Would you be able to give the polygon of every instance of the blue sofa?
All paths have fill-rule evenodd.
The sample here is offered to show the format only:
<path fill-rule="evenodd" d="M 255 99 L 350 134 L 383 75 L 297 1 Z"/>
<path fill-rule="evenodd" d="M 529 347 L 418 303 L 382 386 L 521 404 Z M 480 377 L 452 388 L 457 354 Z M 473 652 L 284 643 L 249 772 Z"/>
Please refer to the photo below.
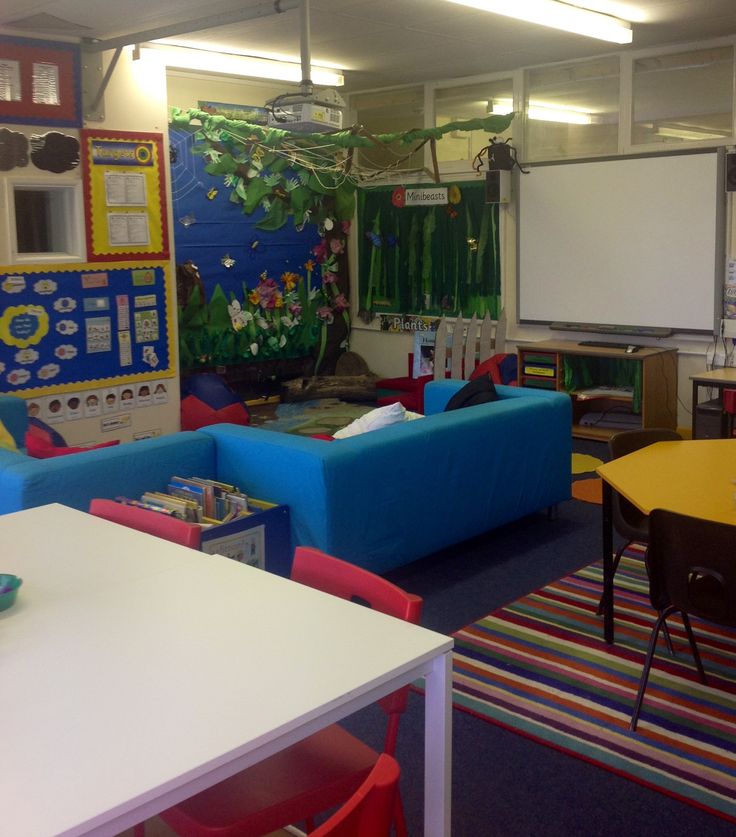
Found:
<path fill-rule="evenodd" d="M 445 404 L 464 382 L 448 380 L 430 383 L 425 390 L 425 418 L 334 442 L 289 435 L 252 427 L 224 424 L 53 459 L 40 460 L 0 449 L 0 514 L 56 501 L 85 510 L 92 497 L 138 496 L 148 489 L 163 490 L 172 474 L 208 476 L 236 484 L 248 494 L 290 506 L 293 544 L 309 544 L 380 573 L 570 498 L 571 404 L 568 395 L 548 391 L 499 386 L 497 402 L 444 413 Z M 7 419 L 5 399 L 0 397 L 0 418 L 13 434 Z"/>

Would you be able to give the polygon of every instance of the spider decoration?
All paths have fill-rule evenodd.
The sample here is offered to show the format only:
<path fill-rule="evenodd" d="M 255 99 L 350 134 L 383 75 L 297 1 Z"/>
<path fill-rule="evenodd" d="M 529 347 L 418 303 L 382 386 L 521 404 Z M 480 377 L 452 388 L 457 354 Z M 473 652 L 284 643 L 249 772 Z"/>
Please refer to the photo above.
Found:
<path fill-rule="evenodd" d="M 483 157 L 487 155 L 488 167 L 489 171 L 511 171 L 516 165 L 522 173 L 528 173 L 519 162 L 516 155 L 516 149 L 510 145 L 511 137 L 502 142 L 498 137 L 494 137 L 489 140 L 489 145 L 481 150 L 476 156 L 473 161 L 473 167 L 476 172 L 479 172 L 483 164 Z"/>

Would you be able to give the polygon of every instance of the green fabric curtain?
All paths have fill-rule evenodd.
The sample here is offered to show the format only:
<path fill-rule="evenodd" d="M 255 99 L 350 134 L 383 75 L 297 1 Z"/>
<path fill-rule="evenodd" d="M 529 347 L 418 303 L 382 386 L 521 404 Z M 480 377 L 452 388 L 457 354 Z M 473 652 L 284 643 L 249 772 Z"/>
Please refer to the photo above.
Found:
<path fill-rule="evenodd" d="M 435 316 L 447 315 L 484 316 L 487 311 L 496 320 L 501 304 L 501 284 L 498 204 L 485 204 L 484 183 L 476 182 L 447 184 L 452 203 L 435 206 L 395 206 L 391 198 L 396 187 L 363 188 L 358 190 L 359 277 L 360 308 L 367 311 L 417 314 Z M 429 184 L 422 184 L 411 188 L 429 188 Z"/>
<path fill-rule="evenodd" d="M 565 356 L 563 360 L 564 389 L 568 392 L 605 385 L 616 387 L 633 387 L 632 412 L 641 413 L 642 371 L 642 364 L 614 358 Z"/>

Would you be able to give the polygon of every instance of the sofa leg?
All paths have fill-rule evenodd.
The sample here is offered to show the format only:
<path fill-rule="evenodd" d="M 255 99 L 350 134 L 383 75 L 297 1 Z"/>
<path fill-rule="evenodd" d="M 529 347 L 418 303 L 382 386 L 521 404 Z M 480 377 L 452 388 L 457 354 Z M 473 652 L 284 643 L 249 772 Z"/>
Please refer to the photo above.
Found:
<path fill-rule="evenodd" d="M 547 519 L 551 521 L 558 519 L 558 504 L 555 503 L 547 507 Z"/>

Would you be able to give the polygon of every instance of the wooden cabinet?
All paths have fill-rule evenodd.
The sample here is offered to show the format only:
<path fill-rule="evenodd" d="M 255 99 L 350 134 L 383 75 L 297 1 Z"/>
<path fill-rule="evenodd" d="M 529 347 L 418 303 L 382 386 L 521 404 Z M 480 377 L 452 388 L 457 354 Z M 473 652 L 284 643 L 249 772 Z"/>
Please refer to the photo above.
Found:
<path fill-rule="evenodd" d="M 569 392 L 573 401 L 573 437 L 606 440 L 617 431 L 639 427 L 664 427 L 675 429 L 677 424 L 677 349 L 641 347 L 636 353 L 626 353 L 626 345 L 606 347 L 584 346 L 574 342 L 558 341 L 542 341 L 518 347 L 518 379 L 520 385 Z"/>

